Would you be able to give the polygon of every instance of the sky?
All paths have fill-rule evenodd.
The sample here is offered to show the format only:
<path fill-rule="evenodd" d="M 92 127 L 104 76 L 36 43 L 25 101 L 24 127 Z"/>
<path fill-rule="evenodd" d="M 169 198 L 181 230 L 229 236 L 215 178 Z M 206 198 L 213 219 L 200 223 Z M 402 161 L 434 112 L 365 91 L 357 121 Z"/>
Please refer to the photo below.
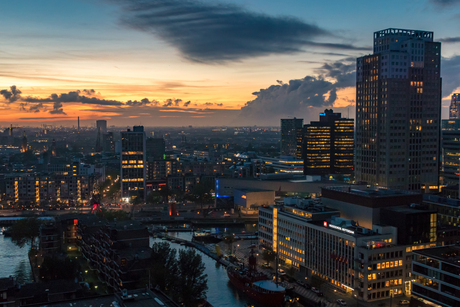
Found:
<path fill-rule="evenodd" d="M 93 126 L 97 119 L 106 119 L 109 126 L 143 125 L 148 126 L 279 126 L 280 118 L 304 118 L 304 123 L 317 119 L 320 112 L 329 107 L 347 117 L 355 117 L 355 58 L 372 53 L 373 32 L 388 28 L 412 29 L 434 31 L 435 41 L 442 41 L 443 117 L 447 119 L 451 93 L 460 91 L 460 0 L 429 0 L 383 1 L 235 0 L 26 0 L 14 1 L 0 0 L 0 8 L 3 12 L 0 24 L 0 126 L 76 125 L 78 116 L 83 126 Z"/>

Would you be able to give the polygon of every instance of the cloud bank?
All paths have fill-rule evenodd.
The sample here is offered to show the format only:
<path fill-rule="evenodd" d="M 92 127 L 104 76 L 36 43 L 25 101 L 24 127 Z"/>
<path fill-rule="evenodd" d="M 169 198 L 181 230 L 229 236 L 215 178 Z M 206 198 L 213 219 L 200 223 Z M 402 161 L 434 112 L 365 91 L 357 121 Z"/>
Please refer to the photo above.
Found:
<path fill-rule="evenodd" d="M 368 50 L 370 48 L 361 48 L 348 44 L 324 43 L 315 42 L 314 39 L 326 37 L 333 38 L 334 36 L 328 31 L 317 26 L 292 17 L 279 16 L 275 17 L 248 11 L 236 5 L 211 4 L 193 0 L 111 0 L 122 7 L 121 23 L 130 28 L 150 33 L 178 49 L 183 57 L 191 61 L 213 63 L 220 63 L 273 54 L 288 54 L 302 51 L 307 46 L 335 49 Z"/>

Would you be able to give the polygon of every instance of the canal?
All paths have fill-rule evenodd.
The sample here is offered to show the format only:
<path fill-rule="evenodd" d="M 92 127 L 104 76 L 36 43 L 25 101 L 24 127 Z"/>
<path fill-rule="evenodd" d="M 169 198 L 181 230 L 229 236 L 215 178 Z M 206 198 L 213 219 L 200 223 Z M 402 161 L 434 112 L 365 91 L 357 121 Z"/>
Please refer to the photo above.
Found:
<path fill-rule="evenodd" d="M 0 278 L 14 276 L 17 281 L 22 284 L 30 282 L 33 282 L 28 256 L 29 246 L 27 245 L 22 248 L 20 248 L 14 244 L 11 240 L 11 238 L 0 235 Z"/>

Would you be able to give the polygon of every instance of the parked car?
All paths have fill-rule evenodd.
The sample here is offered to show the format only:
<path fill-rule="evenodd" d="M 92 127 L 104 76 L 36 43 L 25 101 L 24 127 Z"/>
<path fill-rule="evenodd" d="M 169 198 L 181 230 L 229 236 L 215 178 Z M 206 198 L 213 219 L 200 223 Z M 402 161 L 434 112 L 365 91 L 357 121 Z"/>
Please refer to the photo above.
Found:
<path fill-rule="evenodd" d="M 410 303 L 410 301 L 408 300 L 400 300 L 399 303 L 399 305 L 409 305 Z"/>
<path fill-rule="evenodd" d="M 301 286 L 304 287 L 305 286 L 304 282 L 300 281 L 297 280 L 296 283 Z"/>
<path fill-rule="evenodd" d="M 284 270 L 280 269 L 278 269 L 278 275 L 283 276 L 287 275 L 286 274 Z"/>
<path fill-rule="evenodd" d="M 304 287 L 307 289 L 311 289 L 312 288 L 310 284 L 306 283 L 305 283 Z"/>
<path fill-rule="evenodd" d="M 336 301 L 338 305 L 345 306 L 348 304 L 342 299 L 337 299 L 337 301 Z"/>
<path fill-rule="evenodd" d="M 320 290 L 314 287 L 312 287 L 311 290 L 312 291 L 315 293 L 318 293 L 319 291 Z"/>
<path fill-rule="evenodd" d="M 324 295 L 324 293 L 318 290 L 318 292 L 316 292 L 316 295 L 320 297 L 323 297 Z"/>

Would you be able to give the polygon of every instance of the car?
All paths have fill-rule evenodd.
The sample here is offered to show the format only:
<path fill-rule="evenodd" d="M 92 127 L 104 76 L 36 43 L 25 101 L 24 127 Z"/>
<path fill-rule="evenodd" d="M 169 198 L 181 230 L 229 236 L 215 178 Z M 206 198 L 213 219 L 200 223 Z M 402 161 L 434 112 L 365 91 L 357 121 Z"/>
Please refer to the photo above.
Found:
<path fill-rule="evenodd" d="M 345 306 L 348 304 L 342 299 L 337 299 L 337 301 L 336 301 L 338 305 Z"/>
<path fill-rule="evenodd" d="M 409 305 L 410 303 L 410 301 L 408 300 L 400 300 L 399 303 L 399 305 Z"/>
<path fill-rule="evenodd" d="M 305 286 L 304 282 L 300 281 L 297 280 L 296 283 L 301 286 L 304 287 Z"/>
<path fill-rule="evenodd" d="M 310 284 L 306 283 L 305 283 L 304 287 L 307 289 L 311 289 L 312 288 Z"/>
<path fill-rule="evenodd" d="M 316 292 L 316 295 L 319 297 L 323 297 L 324 295 L 324 293 L 318 290 L 318 292 Z"/>
<path fill-rule="evenodd" d="M 318 289 L 314 287 L 312 287 L 311 290 L 312 291 L 315 293 L 321 292 L 318 290 L 320 289 Z"/>

